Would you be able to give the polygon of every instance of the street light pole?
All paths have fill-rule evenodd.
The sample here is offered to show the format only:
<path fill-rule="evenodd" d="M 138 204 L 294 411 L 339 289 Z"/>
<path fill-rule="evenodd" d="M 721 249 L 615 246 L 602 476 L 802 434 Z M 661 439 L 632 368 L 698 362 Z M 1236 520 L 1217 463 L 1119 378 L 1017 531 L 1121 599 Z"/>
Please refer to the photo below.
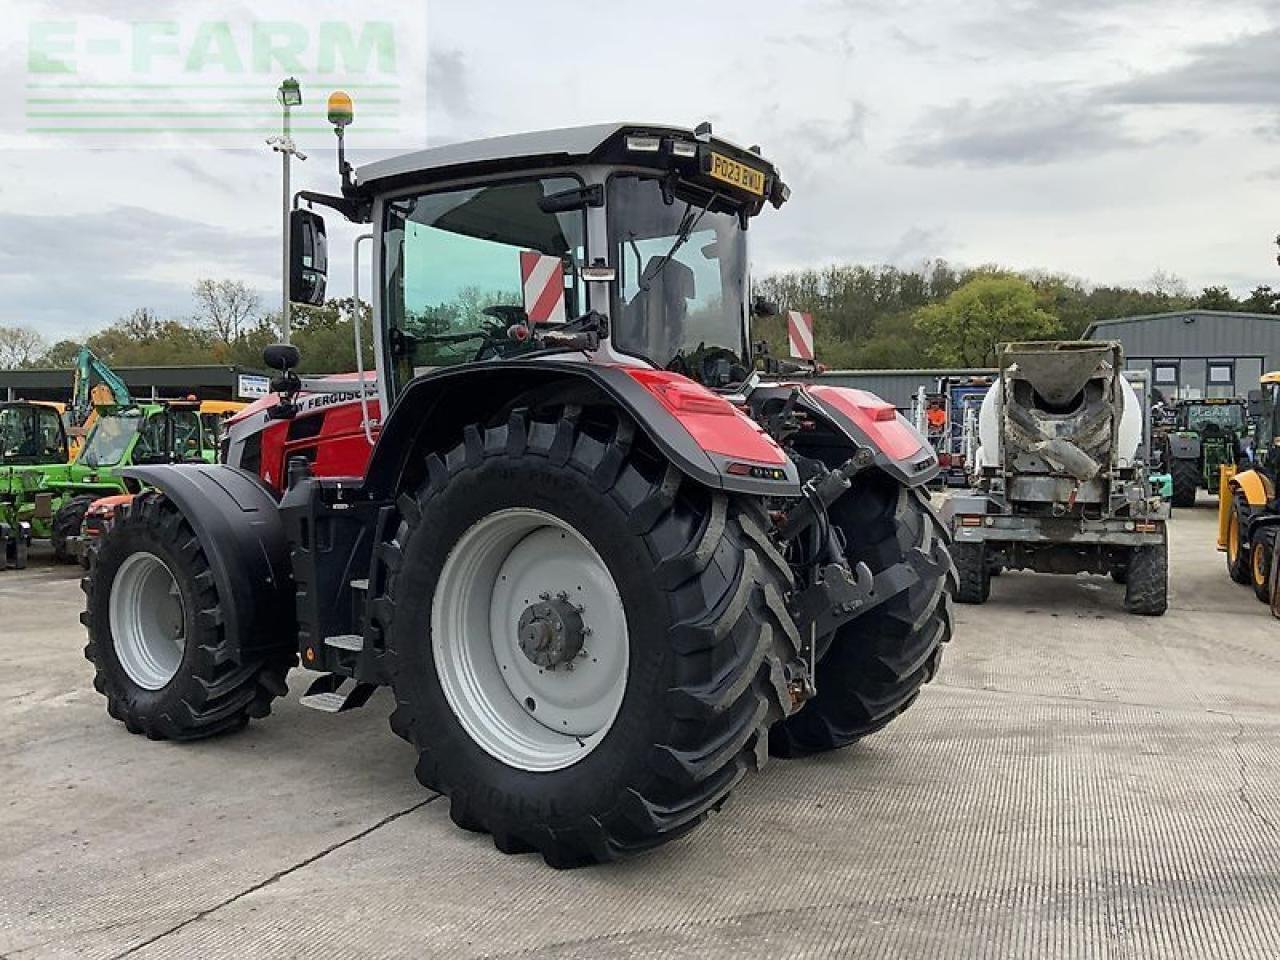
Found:
<path fill-rule="evenodd" d="M 290 343 L 290 306 L 291 224 L 290 220 L 292 199 L 291 192 L 291 158 L 297 156 L 299 160 L 306 160 L 306 155 L 297 150 L 291 136 L 291 108 L 302 104 L 300 84 L 295 78 L 291 77 L 283 81 L 278 91 L 278 99 L 282 107 L 282 136 L 269 138 L 267 142 L 282 158 L 282 281 L 281 330 L 282 342 Z"/>

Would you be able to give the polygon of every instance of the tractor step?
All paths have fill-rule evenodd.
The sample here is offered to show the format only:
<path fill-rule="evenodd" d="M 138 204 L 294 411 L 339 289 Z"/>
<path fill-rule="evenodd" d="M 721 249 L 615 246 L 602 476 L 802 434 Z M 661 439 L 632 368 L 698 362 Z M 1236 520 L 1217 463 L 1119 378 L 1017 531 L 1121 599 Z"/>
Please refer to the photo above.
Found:
<path fill-rule="evenodd" d="M 360 652 L 364 646 L 364 638 L 356 634 L 341 634 L 327 637 L 323 641 L 325 645 L 337 649 L 355 652 Z"/>
<path fill-rule="evenodd" d="M 302 706 L 328 713 L 336 713 L 359 708 L 366 703 L 377 688 L 375 684 L 363 683 L 335 674 L 325 674 L 315 679 L 299 701 Z"/>

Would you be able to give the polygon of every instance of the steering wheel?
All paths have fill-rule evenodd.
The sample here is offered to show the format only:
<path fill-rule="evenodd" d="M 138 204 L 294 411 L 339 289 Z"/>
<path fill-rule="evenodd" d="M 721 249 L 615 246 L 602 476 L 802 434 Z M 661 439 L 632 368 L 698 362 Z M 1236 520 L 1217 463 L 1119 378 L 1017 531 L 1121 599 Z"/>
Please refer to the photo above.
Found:
<path fill-rule="evenodd" d="M 523 306 L 499 304 L 487 307 L 481 311 L 484 315 L 492 317 L 502 323 L 505 328 L 515 325 L 527 325 L 529 320 L 528 316 Z"/>

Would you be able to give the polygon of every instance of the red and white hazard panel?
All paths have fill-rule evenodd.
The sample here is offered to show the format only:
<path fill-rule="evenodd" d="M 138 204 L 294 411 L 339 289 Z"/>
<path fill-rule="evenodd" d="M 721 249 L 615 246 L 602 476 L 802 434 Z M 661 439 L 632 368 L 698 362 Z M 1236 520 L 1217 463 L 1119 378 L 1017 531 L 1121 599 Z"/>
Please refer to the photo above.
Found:
<path fill-rule="evenodd" d="M 532 324 L 564 323 L 566 319 L 564 275 L 562 260 L 559 256 L 544 255 L 534 251 L 521 251 L 520 258 L 524 308 Z"/>
<path fill-rule="evenodd" d="M 814 322 L 811 314 L 797 311 L 787 311 L 790 353 L 792 357 L 810 361 L 814 361 Z"/>

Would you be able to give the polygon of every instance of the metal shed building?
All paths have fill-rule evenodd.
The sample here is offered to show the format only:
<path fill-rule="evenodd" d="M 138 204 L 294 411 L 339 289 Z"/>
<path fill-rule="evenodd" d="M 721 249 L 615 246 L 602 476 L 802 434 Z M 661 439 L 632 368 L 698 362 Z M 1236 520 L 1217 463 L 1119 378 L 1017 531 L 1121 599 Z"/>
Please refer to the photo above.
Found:
<path fill-rule="evenodd" d="M 927 392 L 933 392 L 940 377 L 968 378 L 994 375 L 997 371 L 993 369 L 977 368 L 937 368 L 931 369 L 847 370 L 834 370 L 817 375 L 817 381 L 831 385 L 851 387 L 872 392 L 904 412 L 909 410 L 918 391 L 923 386 Z"/>
<path fill-rule="evenodd" d="M 1085 339 L 1117 340 L 1123 345 L 1128 368 L 1149 371 L 1153 387 L 1168 397 L 1191 398 L 1242 396 L 1257 387 L 1261 373 L 1280 368 L 1280 316 L 1250 313 L 1192 310 L 1098 321 L 1086 328 Z"/>
<path fill-rule="evenodd" d="M 231 365 L 207 365 L 205 366 L 119 367 L 114 370 L 127 384 L 134 397 L 143 400 L 151 398 L 181 398 L 193 393 L 203 400 L 228 400 L 251 399 L 268 391 L 268 376 L 260 371 Z M 19 370 L 0 370 L 0 401 L 22 399 L 35 400 L 70 401 L 74 372 L 69 369 L 23 369 Z"/>

